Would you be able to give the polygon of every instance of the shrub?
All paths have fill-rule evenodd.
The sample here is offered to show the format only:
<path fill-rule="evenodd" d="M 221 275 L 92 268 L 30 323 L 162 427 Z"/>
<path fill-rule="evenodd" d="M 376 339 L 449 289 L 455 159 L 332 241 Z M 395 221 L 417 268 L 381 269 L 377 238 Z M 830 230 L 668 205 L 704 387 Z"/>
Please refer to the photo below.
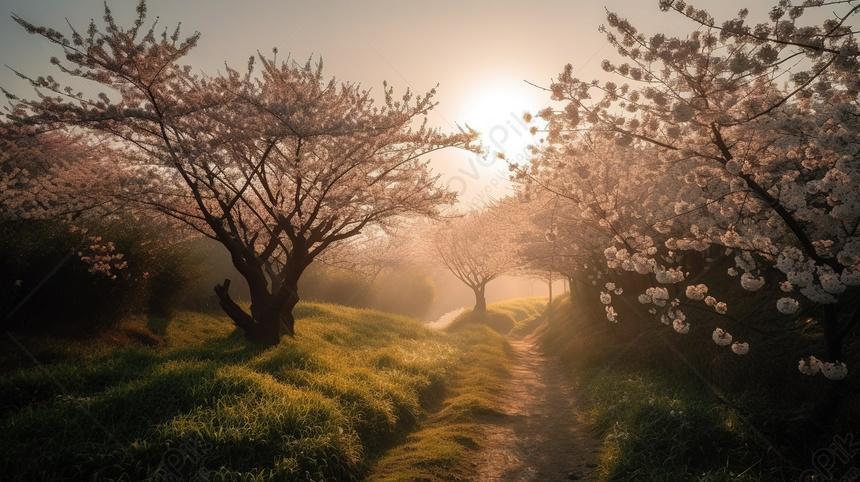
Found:
<path fill-rule="evenodd" d="M 3 236 L 0 242 L 0 270 L 2 274 L 2 310 L 5 329 L 9 330 L 67 335 L 92 335 L 117 326 L 125 316 L 136 311 L 149 311 L 157 315 L 166 315 L 179 303 L 199 271 L 199 266 L 191 256 L 186 243 L 164 243 L 173 236 L 167 226 L 126 217 L 108 220 L 85 234 L 69 223 L 61 220 L 16 220 L 2 223 Z M 87 263 L 84 258 L 108 251 L 118 256 L 109 262 L 110 271 L 98 269 L 98 261 Z M 112 242 L 112 251 L 101 248 Z"/>

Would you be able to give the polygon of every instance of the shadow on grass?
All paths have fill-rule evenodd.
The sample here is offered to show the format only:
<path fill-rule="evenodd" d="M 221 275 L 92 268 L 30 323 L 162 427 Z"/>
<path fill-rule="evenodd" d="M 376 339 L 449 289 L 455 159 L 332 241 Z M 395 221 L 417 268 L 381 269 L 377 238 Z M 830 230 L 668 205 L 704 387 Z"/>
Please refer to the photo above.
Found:
<path fill-rule="evenodd" d="M 171 317 L 162 316 L 158 315 L 148 315 L 147 320 L 146 326 L 148 330 L 157 335 L 162 337 L 167 334 L 167 330 L 170 325 L 172 321 Z"/>

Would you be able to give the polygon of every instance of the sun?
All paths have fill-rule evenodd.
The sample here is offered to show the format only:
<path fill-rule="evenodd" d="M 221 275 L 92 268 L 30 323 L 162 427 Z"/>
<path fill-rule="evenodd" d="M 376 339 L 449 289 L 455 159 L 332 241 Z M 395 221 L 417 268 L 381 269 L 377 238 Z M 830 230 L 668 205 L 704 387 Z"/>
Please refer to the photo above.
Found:
<path fill-rule="evenodd" d="M 476 89 L 468 98 L 460 112 L 459 120 L 481 133 L 484 146 L 490 155 L 502 154 L 508 159 L 514 161 L 519 157 L 527 156 L 527 146 L 535 141 L 529 130 L 530 126 L 523 120 L 523 113 L 537 110 L 530 95 L 524 91 L 525 87 L 507 84 L 496 84 Z"/>

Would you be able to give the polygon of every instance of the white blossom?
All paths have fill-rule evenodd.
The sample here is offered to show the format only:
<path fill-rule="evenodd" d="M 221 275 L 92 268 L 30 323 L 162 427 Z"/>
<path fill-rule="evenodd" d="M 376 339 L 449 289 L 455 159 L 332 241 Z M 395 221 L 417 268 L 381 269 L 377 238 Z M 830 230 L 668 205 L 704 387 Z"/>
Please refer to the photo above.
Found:
<path fill-rule="evenodd" d="M 679 267 L 674 269 L 662 270 L 655 272 L 655 277 L 658 283 L 665 284 L 672 284 L 680 282 L 684 280 L 685 276 Z"/>
<path fill-rule="evenodd" d="M 675 331 L 681 334 L 688 334 L 690 326 L 689 323 L 685 323 L 684 321 L 676 318 L 673 322 L 673 327 Z"/>
<path fill-rule="evenodd" d="M 601 292 L 600 295 L 600 300 L 602 303 L 607 305 L 611 303 L 611 296 L 610 294 L 605 292 Z"/>
<path fill-rule="evenodd" d="M 666 288 L 658 287 L 651 287 L 647 289 L 645 294 L 651 298 L 652 302 L 656 305 L 661 307 L 666 305 L 669 298 L 668 290 Z"/>
<path fill-rule="evenodd" d="M 612 306 L 607 306 L 605 307 L 607 319 L 610 321 L 615 322 L 617 321 L 617 316 L 618 316 L 616 312 Z"/>
<path fill-rule="evenodd" d="M 697 285 L 690 285 L 686 287 L 686 295 L 689 299 L 694 300 L 698 300 L 700 301 L 704 299 L 705 295 L 708 291 L 708 287 L 702 283 Z"/>
<path fill-rule="evenodd" d="M 798 364 L 798 368 L 801 373 L 811 376 L 820 372 L 827 378 L 833 380 L 840 380 L 845 378 L 848 372 L 846 364 L 838 361 L 834 362 L 824 362 L 811 355 L 808 360 L 801 359 Z"/>
<path fill-rule="evenodd" d="M 799 303 L 795 300 L 791 298 L 787 297 L 782 297 L 777 302 L 777 308 L 781 313 L 788 314 L 793 314 L 797 311 L 799 307 Z"/>
<path fill-rule="evenodd" d="M 731 344 L 732 340 L 732 336 L 727 332 L 720 328 L 717 328 L 713 333 L 712 337 L 714 341 L 717 345 L 724 346 Z"/>
<path fill-rule="evenodd" d="M 764 277 L 756 277 L 750 273 L 746 272 L 741 277 L 741 284 L 743 288 L 749 291 L 757 291 L 764 285 L 765 281 Z"/>

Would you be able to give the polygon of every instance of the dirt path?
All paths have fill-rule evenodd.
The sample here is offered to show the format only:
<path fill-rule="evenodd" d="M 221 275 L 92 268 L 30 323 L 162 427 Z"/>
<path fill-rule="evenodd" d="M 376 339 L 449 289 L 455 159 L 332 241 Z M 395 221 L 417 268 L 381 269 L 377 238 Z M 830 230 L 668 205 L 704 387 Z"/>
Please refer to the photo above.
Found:
<path fill-rule="evenodd" d="M 595 467 L 593 463 L 599 444 L 589 433 L 579 420 L 574 401 L 575 393 L 559 367 L 542 354 L 532 338 L 510 341 L 516 356 L 510 379 L 502 395 L 502 410 L 505 415 L 489 416 L 480 420 L 486 448 L 479 456 L 472 481 L 534 481 L 595 480 Z"/>

